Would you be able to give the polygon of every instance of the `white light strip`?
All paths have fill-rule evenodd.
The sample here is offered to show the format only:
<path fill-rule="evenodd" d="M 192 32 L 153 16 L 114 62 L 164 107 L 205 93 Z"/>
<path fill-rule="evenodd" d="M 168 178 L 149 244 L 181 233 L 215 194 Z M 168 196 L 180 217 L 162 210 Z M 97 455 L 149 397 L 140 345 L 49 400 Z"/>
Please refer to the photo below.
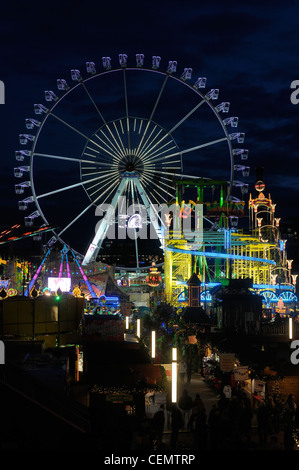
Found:
<path fill-rule="evenodd" d="M 293 318 L 289 317 L 289 339 L 292 339 L 293 337 L 293 324 L 292 319 Z"/>
<path fill-rule="evenodd" d="M 154 358 L 155 358 L 156 346 L 156 333 L 153 329 L 151 337 L 151 357 Z"/>

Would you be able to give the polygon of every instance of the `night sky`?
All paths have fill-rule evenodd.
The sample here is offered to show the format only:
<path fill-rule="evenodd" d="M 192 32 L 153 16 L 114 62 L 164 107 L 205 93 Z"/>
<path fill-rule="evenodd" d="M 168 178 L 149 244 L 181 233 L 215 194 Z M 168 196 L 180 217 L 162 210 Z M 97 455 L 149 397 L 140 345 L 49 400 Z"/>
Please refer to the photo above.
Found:
<path fill-rule="evenodd" d="M 19 134 L 29 132 L 25 127 L 25 118 L 38 118 L 32 110 L 35 103 L 45 103 L 44 90 L 57 91 L 56 78 L 64 78 L 71 83 L 70 69 L 80 69 L 85 74 L 85 62 L 94 61 L 97 69 L 102 70 L 102 56 L 110 56 L 114 63 L 118 63 L 118 55 L 125 52 L 134 66 L 136 53 L 144 53 L 147 66 L 151 67 L 151 56 L 161 56 L 161 70 L 166 70 L 169 60 L 177 60 L 178 77 L 185 67 L 193 67 L 192 83 L 199 77 L 207 77 L 207 89 L 220 88 L 219 102 L 230 101 L 230 111 L 227 116 L 239 116 L 238 132 L 245 132 L 244 148 L 250 150 L 247 164 L 252 169 L 246 181 L 250 186 L 250 192 L 254 193 L 255 167 L 263 167 L 267 195 L 269 191 L 276 205 L 276 215 L 284 221 L 293 216 L 298 216 L 299 181 L 298 154 L 299 105 L 291 104 L 291 83 L 299 78 L 298 52 L 299 48 L 299 7 L 296 1 L 273 2 L 259 1 L 215 1 L 211 2 L 166 0 L 161 2 L 67 2 L 5 2 L 1 7 L 0 29 L 1 43 L 0 79 L 5 83 L 5 104 L 0 104 L 1 140 L 1 226 L 5 227 L 24 220 L 18 208 L 18 198 L 13 187 L 18 183 L 13 173 L 16 166 L 15 151 L 20 149 Z M 199 176 L 206 175 L 227 178 L 224 167 L 225 155 L 217 149 L 198 165 L 196 152 L 187 156 L 185 167 Z M 73 209 L 67 195 L 59 201 L 52 201 L 51 223 L 59 223 Z M 41 171 L 39 184 L 45 189 L 50 179 L 64 178 L 65 183 L 71 181 L 71 171 L 58 167 Z M 174 109 L 192 109 L 179 93 L 176 101 L 166 100 L 161 108 L 165 126 L 169 117 L 170 128 Z M 61 155 L 74 155 L 74 151 L 82 152 L 83 148 L 67 129 L 60 142 Z M 210 140 L 205 116 L 199 116 L 198 128 L 203 135 L 194 143 L 179 137 L 182 148 Z M 138 89 L 140 104 L 149 115 L 152 103 L 145 79 L 143 89 Z M 119 96 L 107 82 L 104 92 L 111 112 L 118 102 Z M 87 132 L 93 118 L 92 113 L 86 110 L 77 117 L 76 124 Z M 56 131 L 52 130 L 49 136 L 49 148 L 55 141 Z M 75 112 L 74 103 L 69 103 L 68 113 Z M 89 238 L 94 233 L 92 226 Z"/>

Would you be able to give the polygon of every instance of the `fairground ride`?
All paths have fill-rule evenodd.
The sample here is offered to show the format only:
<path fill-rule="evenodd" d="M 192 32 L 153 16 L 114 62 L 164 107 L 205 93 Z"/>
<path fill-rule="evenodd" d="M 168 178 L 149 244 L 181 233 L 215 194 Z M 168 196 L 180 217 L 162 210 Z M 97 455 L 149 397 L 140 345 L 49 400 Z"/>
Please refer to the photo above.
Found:
<path fill-rule="evenodd" d="M 211 180 L 222 179 L 223 204 L 239 204 L 248 186 L 237 178 L 236 173 L 247 175 L 250 168 L 246 165 L 248 150 L 243 148 L 244 132 L 237 132 L 238 120 L 236 116 L 226 117 L 230 107 L 229 101 L 219 101 L 219 89 L 214 87 L 206 91 L 207 78 L 198 75 L 193 79 L 193 68 L 185 67 L 177 74 L 178 65 L 174 59 L 163 63 L 160 56 L 152 56 L 148 66 L 143 54 L 137 54 L 133 60 L 125 54 L 119 54 L 117 62 L 104 56 L 99 67 L 93 62 L 86 62 L 86 77 L 77 67 L 70 71 L 70 84 L 64 79 L 57 79 L 58 92 L 47 89 L 44 96 L 46 102 L 33 105 L 36 118 L 25 119 L 26 131 L 18 136 L 22 148 L 15 153 L 18 164 L 13 171 L 19 182 L 15 185 L 16 193 L 23 196 L 18 202 L 20 210 L 26 212 L 25 223 L 29 226 L 52 223 L 56 228 L 44 245 L 45 253 L 57 242 L 72 251 L 82 266 L 91 266 L 103 256 L 103 241 L 125 230 L 125 235 L 134 240 L 136 259 L 136 272 L 150 268 L 139 264 L 138 242 L 144 227 L 153 226 L 158 249 L 165 253 L 165 286 L 167 295 L 172 294 L 168 284 L 173 282 L 173 274 L 169 270 L 169 254 L 175 259 L 177 248 L 165 243 L 163 232 L 165 224 L 156 209 L 156 205 L 177 201 L 175 180 L 182 186 L 186 180 L 202 189 L 207 185 L 211 187 Z M 224 232 L 213 231 L 204 234 L 223 243 Z M 205 266 L 207 257 L 195 254 L 196 259 Z M 214 221 L 207 216 L 209 229 L 215 226 Z M 193 255 L 189 244 L 185 253 L 184 257 Z"/>
<path fill-rule="evenodd" d="M 184 215 L 184 206 L 190 210 L 190 204 L 185 206 L 185 201 L 181 201 L 181 191 L 182 185 L 193 186 L 197 193 L 197 201 L 203 204 L 204 210 L 204 220 L 214 220 L 214 225 L 209 228 L 203 228 L 203 234 L 201 248 L 197 249 L 182 235 L 179 240 L 172 237 L 165 241 L 165 294 L 167 301 L 179 308 L 188 304 L 188 281 L 194 271 L 201 281 L 201 301 L 205 308 L 211 306 L 213 299 L 213 293 L 218 286 L 227 284 L 230 279 L 252 279 L 252 290 L 262 296 L 264 309 L 269 311 L 270 316 L 276 313 L 284 315 L 291 311 L 295 311 L 298 300 L 296 293 L 296 284 L 297 274 L 292 274 L 292 260 L 287 259 L 286 240 L 281 239 L 279 226 L 280 218 L 275 216 L 276 205 L 272 201 L 270 194 L 267 198 L 264 193 L 265 185 L 261 179 L 255 183 L 256 196 L 249 195 L 248 205 L 249 215 L 249 223 L 245 229 L 238 226 L 240 218 L 244 217 L 245 202 L 229 202 L 224 196 L 225 182 L 209 180 L 205 181 L 178 181 L 177 199 Z M 207 192 L 211 188 L 213 192 L 213 198 L 211 203 Z M 214 198 L 218 189 L 218 197 Z"/>

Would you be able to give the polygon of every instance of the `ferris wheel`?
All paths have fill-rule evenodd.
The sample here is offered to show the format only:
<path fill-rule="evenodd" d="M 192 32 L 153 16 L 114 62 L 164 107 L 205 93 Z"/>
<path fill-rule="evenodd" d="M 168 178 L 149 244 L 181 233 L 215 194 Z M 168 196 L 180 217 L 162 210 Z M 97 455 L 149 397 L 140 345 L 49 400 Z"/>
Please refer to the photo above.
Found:
<path fill-rule="evenodd" d="M 82 264 L 86 265 L 95 260 L 110 228 L 121 220 L 115 216 L 117 210 L 123 214 L 123 224 L 134 229 L 136 245 L 136 230 L 143 223 L 150 223 L 149 213 L 154 204 L 169 203 L 175 199 L 174 177 L 211 178 L 219 175 L 228 181 L 228 197 L 233 198 L 234 187 L 246 188 L 246 184 L 235 179 L 235 171 L 247 172 L 243 160 L 247 160 L 248 150 L 238 146 L 244 142 L 244 133 L 234 131 L 238 124 L 238 117 L 222 117 L 229 111 L 230 103 L 226 101 L 213 104 L 219 97 L 219 89 L 215 88 L 205 91 L 207 78 L 201 76 L 192 82 L 193 68 L 186 67 L 177 76 L 177 61 L 168 61 L 164 71 L 160 66 L 163 62 L 159 56 L 152 56 L 149 67 L 145 65 L 144 54 L 137 54 L 132 64 L 126 54 L 119 54 L 114 66 L 110 57 L 102 57 L 99 72 L 94 62 L 86 62 L 86 78 L 78 68 L 70 71 L 70 84 L 64 79 L 57 79 L 58 96 L 53 90 L 45 90 L 45 103 L 34 104 L 35 118 L 25 119 L 26 131 L 18 136 L 23 149 L 15 151 L 15 155 L 18 165 L 14 169 L 15 177 L 22 180 L 15 185 L 15 192 L 23 197 L 17 202 L 20 210 L 30 212 L 25 217 L 25 225 L 50 224 L 55 226 L 49 246 L 58 240 L 64 245 L 70 246 L 83 259 Z M 105 204 L 109 206 L 101 224 L 95 209 Z M 126 211 L 129 205 L 135 207 L 146 207 L 146 215 L 136 211 L 129 216 Z M 158 240 L 163 243 L 161 232 L 161 220 L 153 221 Z"/>

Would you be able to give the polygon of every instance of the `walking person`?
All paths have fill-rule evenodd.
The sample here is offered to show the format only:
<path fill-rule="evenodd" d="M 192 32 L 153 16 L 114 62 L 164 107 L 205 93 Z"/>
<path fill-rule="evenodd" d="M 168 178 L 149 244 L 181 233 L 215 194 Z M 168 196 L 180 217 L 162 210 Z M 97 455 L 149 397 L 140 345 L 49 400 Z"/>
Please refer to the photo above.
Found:
<path fill-rule="evenodd" d="M 178 406 L 182 413 L 183 419 L 183 428 L 186 428 L 188 425 L 192 410 L 193 406 L 193 401 L 191 397 L 188 393 L 187 389 L 184 389 L 182 394 L 178 402 Z"/>
<path fill-rule="evenodd" d="M 207 449 L 207 441 L 208 441 L 207 437 L 208 432 L 206 412 L 204 408 L 199 410 L 199 409 L 195 407 L 192 412 L 188 425 L 189 428 L 193 436 L 193 448 L 195 451 Z"/>
<path fill-rule="evenodd" d="M 178 372 L 179 372 L 180 379 L 183 383 L 184 381 L 185 375 L 187 371 L 187 366 L 185 361 L 183 360 L 181 360 L 179 364 Z"/>
<path fill-rule="evenodd" d="M 175 451 L 177 444 L 177 440 L 179 432 L 179 431 L 182 427 L 183 421 L 181 412 L 175 403 L 172 407 L 171 422 L 171 431 L 172 429 L 171 436 L 171 449 Z"/>
<path fill-rule="evenodd" d="M 159 443 L 163 442 L 162 441 L 163 434 L 164 428 L 165 418 L 164 409 L 164 405 L 162 404 L 161 403 L 160 408 L 154 415 L 153 420 L 153 425 L 155 433 L 156 436 Z"/>

